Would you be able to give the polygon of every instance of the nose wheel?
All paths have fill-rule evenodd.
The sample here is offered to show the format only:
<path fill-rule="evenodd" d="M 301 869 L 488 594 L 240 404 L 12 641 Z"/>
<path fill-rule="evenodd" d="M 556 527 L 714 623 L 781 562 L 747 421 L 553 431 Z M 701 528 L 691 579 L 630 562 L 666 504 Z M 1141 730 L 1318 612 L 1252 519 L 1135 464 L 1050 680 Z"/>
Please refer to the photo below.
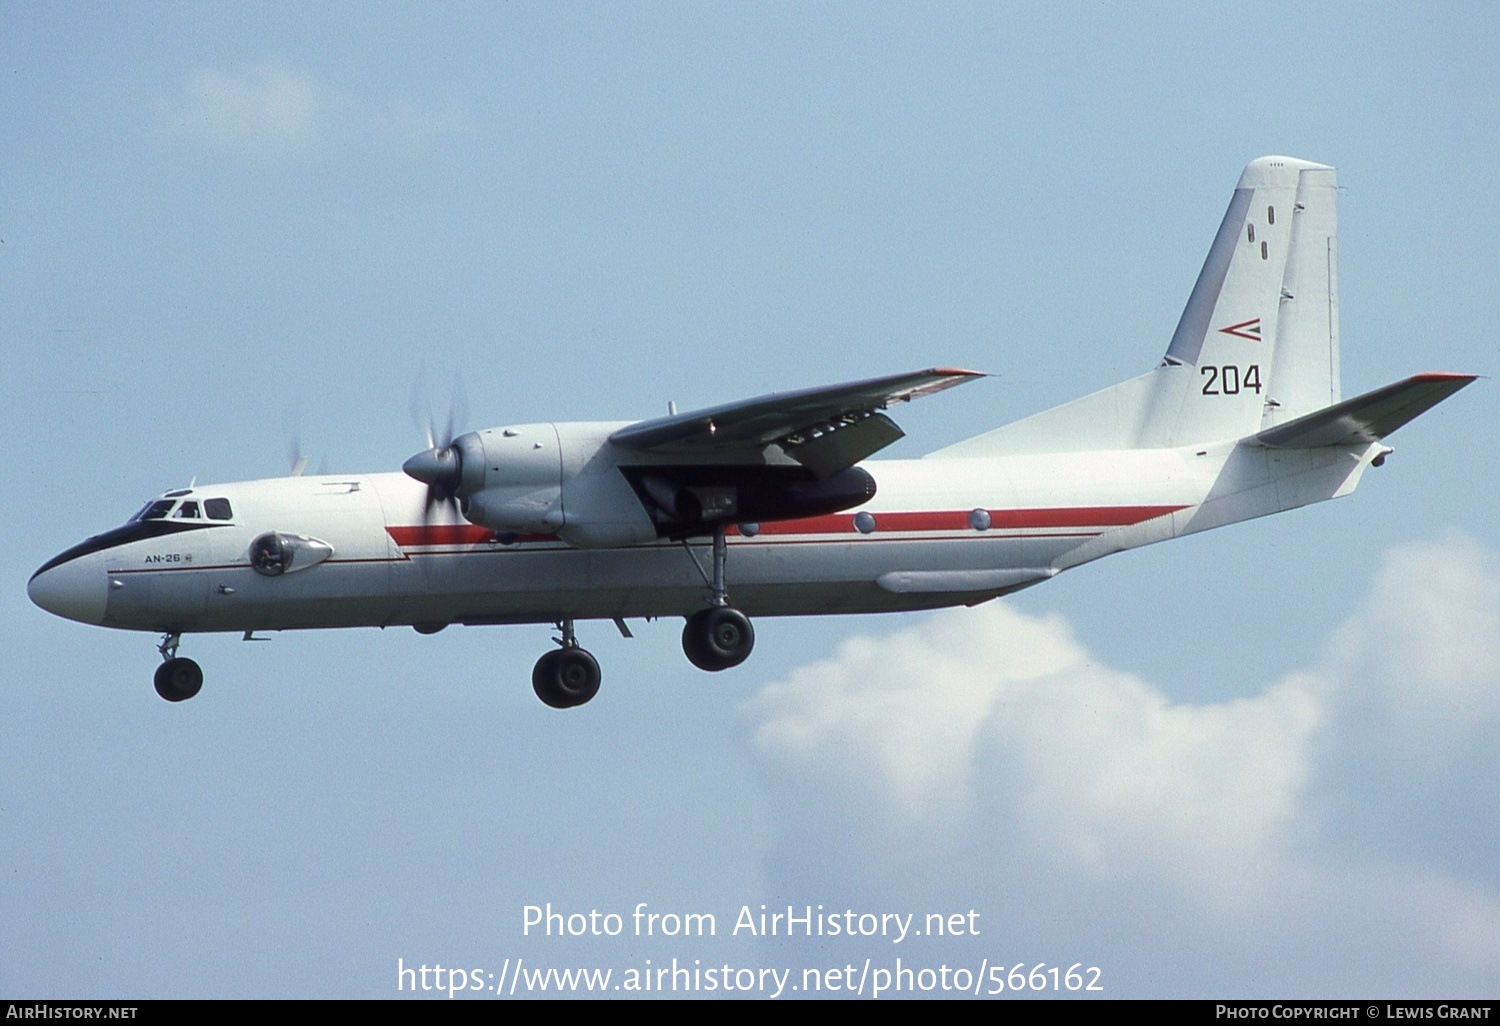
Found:
<path fill-rule="evenodd" d="M 157 670 L 154 676 L 155 688 L 160 697 L 170 702 L 180 702 L 194 697 L 201 689 L 203 682 L 203 673 L 197 662 L 185 657 L 177 657 L 163 663 Z"/>
<path fill-rule="evenodd" d="M 561 709 L 576 707 L 588 702 L 597 694 L 603 675 L 596 660 L 589 652 L 578 646 L 572 620 L 568 619 L 558 624 L 563 635 L 559 640 L 561 648 L 546 653 L 536 662 L 532 676 L 534 690 L 539 699 L 552 708 Z"/>
<path fill-rule="evenodd" d="M 159 696 L 167 701 L 176 703 L 192 698 L 201 690 L 204 677 L 200 666 L 192 659 L 176 656 L 180 634 L 167 634 L 159 646 L 163 661 L 154 674 L 154 686 Z"/>

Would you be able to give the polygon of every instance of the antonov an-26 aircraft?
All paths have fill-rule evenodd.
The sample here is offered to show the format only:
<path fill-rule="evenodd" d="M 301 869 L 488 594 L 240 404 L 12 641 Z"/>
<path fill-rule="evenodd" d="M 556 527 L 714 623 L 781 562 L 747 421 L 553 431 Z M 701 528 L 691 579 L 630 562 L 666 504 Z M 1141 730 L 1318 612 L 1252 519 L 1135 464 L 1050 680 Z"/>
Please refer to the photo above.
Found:
<path fill-rule="evenodd" d="M 558 644 L 535 664 L 532 686 L 544 703 L 561 709 L 587 703 L 600 688 L 600 666 L 576 640 L 575 621 L 610 618 L 627 637 L 629 618 L 686 617 L 682 646 L 695 666 L 718 671 L 744 662 L 755 640 L 749 616 L 896 611 L 985 602 L 1115 552 L 1345 495 L 1391 452 L 1385 436 L 1473 381 L 1473 375 L 1426 372 L 1346 401 L 1340 395 L 1334 168 L 1275 155 L 1246 166 L 1162 361 L 1142 376 L 912 460 L 862 462 L 903 435 L 885 409 L 983 376 L 944 368 L 773 395 L 634 423 L 541 423 L 492 428 L 430 443 L 397 473 L 291 477 L 173 490 L 150 502 L 124 525 L 89 539 L 46 562 L 28 582 L 31 600 L 50 612 L 82 622 L 164 634 L 154 686 L 173 703 L 198 693 L 203 671 L 176 650 L 185 633 L 405 625 L 427 634 L 453 624 L 556 624 Z"/>

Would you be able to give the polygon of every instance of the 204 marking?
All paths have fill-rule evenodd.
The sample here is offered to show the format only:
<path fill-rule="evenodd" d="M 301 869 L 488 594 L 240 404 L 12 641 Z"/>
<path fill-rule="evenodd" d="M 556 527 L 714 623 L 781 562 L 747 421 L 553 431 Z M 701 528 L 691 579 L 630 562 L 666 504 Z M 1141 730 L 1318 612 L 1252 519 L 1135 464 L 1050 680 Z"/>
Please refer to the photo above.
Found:
<path fill-rule="evenodd" d="M 1237 395 L 1243 390 L 1250 390 L 1257 394 L 1261 393 L 1262 387 L 1259 365 L 1247 365 L 1242 373 L 1238 365 L 1205 365 L 1200 368 L 1200 374 L 1208 377 L 1201 390 L 1202 395 Z"/>

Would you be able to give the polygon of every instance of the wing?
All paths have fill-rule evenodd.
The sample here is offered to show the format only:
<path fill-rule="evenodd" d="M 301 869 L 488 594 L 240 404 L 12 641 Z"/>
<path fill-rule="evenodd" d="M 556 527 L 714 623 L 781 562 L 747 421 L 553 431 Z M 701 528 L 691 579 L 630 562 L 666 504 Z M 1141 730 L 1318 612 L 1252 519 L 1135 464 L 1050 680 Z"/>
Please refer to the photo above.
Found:
<path fill-rule="evenodd" d="M 776 394 L 632 424 L 611 434 L 610 441 L 629 450 L 698 456 L 713 459 L 734 451 L 758 450 L 774 443 L 821 479 L 840 472 L 903 436 L 901 429 L 880 411 L 897 402 L 905 402 L 985 376 L 979 372 L 950 368 L 933 369 L 843 384 Z"/>

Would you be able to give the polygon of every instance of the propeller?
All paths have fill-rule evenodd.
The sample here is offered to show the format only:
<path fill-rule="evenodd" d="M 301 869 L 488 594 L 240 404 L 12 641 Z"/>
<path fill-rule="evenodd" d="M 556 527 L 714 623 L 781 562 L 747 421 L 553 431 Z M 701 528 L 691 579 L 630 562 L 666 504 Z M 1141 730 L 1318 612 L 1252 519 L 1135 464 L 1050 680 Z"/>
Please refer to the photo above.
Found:
<path fill-rule="evenodd" d="M 456 378 L 445 426 L 441 434 L 437 433 L 430 404 L 422 415 L 424 374 L 420 369 L 413 391 L 411 409 L 413 420 L 424 429 L 427 449 L 412 456 L 403 463 L 403 472 L 427 486 L 423 510 L 424 526 L 432 521 L 434 508 L 440 506 L 452 508 L 455 519 L 461 519 L 458 502 L 463 476 L 463 448 L 455 437 L 455 424 L 466 416 L 467 403 L 464 397 L 461 378 Z"/>
<path fill-rule="evenodd" d="M 287 411 L 283 418 L 283 432 L 286 439 L 286 454 L 289 476 L 294 477 L 304 476 L 311 459 L 303 453 L 300 411 L 294 407 Z M 328 458 L 325 454 L 320 457 L 316 474 L 325 475 L 331 472 Z"/>

